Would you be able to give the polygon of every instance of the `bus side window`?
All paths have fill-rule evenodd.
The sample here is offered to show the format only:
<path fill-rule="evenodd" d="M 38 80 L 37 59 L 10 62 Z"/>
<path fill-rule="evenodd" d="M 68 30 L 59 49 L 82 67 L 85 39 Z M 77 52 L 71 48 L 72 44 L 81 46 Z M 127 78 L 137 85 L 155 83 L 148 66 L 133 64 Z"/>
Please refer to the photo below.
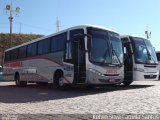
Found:
<path fill-rule="evenodd" d="M 7 62 L 11 60 L 11 55 L 10 51 L 6 52 L 5 53 L 5 57 L 4 61 Z"/>
<path fill-rule="evenodd" d="M 16 60 L 18 57 L 18 53 L 19 49 L 18 48 L 16 49 L 11 50 L 11 60 Z"/>
<path fill-rule="evenodd" d="M 70 59 L 71 61 L 72 57 L 71 53 L 72 55 L 71 50 L 71 41 L 70 41 L 66 43 L 66 52 L 65 59 Z"/>
<path fill-rule="evenodd" d="M 76 30 L 71 30 L 69 34 L 69 41 L 66 42 L 65 49 L 64 61 L 69 63 L 73 63 L 73 51 L 74 47 L 73 46 L 74 38 L 76 34 L 84 34 L 84 30 L 82 29 L 74 29 Z"/>
<path fill-rule="evenodd" d="M 160 53 L 156 53 L 157 57 L 157 60 L 160 61 Z"/>
<path fill-rule="evenodd" d="M 37 42 L 33 43 L 32 43 L 28 45 L 27 46 L 27 57 L 32 57 L 37 55 Z"/>
<path fill-rule="evenodd" d="M 51 52 L 54 52 L 52 53 L 60 51 L 64 51 L 65 47 L 65 44 L 67 40 L 67 33 L 63 33 L 58 35 L 57 35 L 51 38 Z"/>

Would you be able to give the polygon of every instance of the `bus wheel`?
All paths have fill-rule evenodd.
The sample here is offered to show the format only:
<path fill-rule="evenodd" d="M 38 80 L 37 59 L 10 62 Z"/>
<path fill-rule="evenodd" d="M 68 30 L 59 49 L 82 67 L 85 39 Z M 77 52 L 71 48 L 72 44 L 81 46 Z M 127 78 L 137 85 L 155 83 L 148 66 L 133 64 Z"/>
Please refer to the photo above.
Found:
<path fill-rule="evenodd" d="M 129 86 L 132 82 L 133 81 L 128 82 L 130 81 L 126 81 L 122 83 L 126 86 Z"/>
<path fill-rule="evenodd" d="M 26 81 L 20 81 L 20 77 L 19 74 L 16 74 L 15 76 L 15 80 L 16 86 L 20 87 L 24 87 L 28 84 L 27 83 Z"/>
<path fill-rule="evenodd" d="M 59 89 L 63 89 L 66 85 L 64 84 L 64 80 L 63 73 L 61 72 L 56 72 L 54 76 L 54 83 L 53 83 L 55 88 Z"/>

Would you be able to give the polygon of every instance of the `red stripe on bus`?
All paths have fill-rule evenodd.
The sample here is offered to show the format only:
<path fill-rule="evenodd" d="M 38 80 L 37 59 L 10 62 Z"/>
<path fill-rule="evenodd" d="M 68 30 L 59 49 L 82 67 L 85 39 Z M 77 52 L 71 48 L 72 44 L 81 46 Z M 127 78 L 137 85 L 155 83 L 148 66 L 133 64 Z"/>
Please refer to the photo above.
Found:
<path fill-rule="evenodd" d="M 14 68 L 18 67 L 22 67 L 23 65 L 22 66 L 22 61 L 18 61 L 16 62 L 4 64 L 5 67 L 14 67 Z"/>
<path fill-rule="evenodd" d="M 61 64 L 51 59 L 45 58 L 31 58 L 34 59 L 40 59 L 44 60 L 42 59 L 50 61 L 59 65 L 62 67 L 63 67 L 63 64 Z"/>
<path fill-rule="evenodd" d="M 26 59 L 21 61 L 17 61 L 4 64 L 5 67 L 23 67 L 23 66 L 22 62 L 28 60 L 37 60 L 35 59 L 39 60 L 37 59 L 47 60 L 57 64 L 61 66 L 62 68 L 63 66 L 63 64 L 61 64 L 51 59 L 45 58 L 33 58 L 31 59 Z"/>

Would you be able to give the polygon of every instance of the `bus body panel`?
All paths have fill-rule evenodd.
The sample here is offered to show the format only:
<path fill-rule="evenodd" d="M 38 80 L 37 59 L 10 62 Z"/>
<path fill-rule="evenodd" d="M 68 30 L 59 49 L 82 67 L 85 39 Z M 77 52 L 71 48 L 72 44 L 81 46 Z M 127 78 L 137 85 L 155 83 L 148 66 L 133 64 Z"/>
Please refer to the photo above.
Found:
<path fill-rule="evenodd" d="M 87 65 L 87 78 L 88 78 L 87 80 L 88 84 L 112 84 L 116 83 L 117 84 L 122 82 L 124 78 L 124 68 L 122 67 L 118 68 L 120 67 L 105 67 L 97 66 L 93 64 L 89 63 L 91 64 Z"/>
<path fill-rule="evenodd" d="M 57 70 L 61 70 L 63 73 L 63 82 L 67 84 L 115 84 L 120 83 L 123 81 L 124 75 L 124 69 L 123 65 L 122 65 L 118 67 L 113 66 L 109 67 L 105 66 L 101 66 L 94 64 L 89 61 L 89 55 L 87 50 L 88 38 L 84 36 L 84 42 L 78 41 L 72 41 L 71 37 L 70 39 L 71 31 L 78 30 L 82 29 L 84 31 L 83 34 L 88 34 L 86 29 L 88 28 L 86 27 L 91 27 L 101 29 L 108 31 L 108 29 L 96 27 L 94 26 L 77 26 L 52 35 L 35 40 L 9 49 L 5 51 L 5 59 L 6 57 L 8 52 L 12 51 L 16 49 L 20 50 L 19 49 L 26 46 L 26 50 L 27 52 L 29 46 L 35 43 L 37 43 L 37 47 L 36 48 L 37 54 L 38 54 L 39 50 L 38 44 L 39 45 L 41 41 L 48 39 L 52 39 L 52 37 L 59 36 L 57 35 L 65 33 L 67 34 L 67 38 L 63 50 L 58 51 L 56 52 L 52 52 L 46 53 L 41 55 L 37 55 L 31 57 L 27 57 L 20 59 L 13 60 L 7 61 L 4 62 L 4 72 L 5 80 L 14 80 L 15 78 L 15 74 L 18 73 L 21 81 L 36 82 L 49 82 L 53 83 L 54 81 L 54 75 Z M 72 49 L 69 46 L 69 50 L 67 47 L 71 41 L 74 45 L 72 53 L 68 52 Z M 68 61 L 69 53 L 72 57 L 72 61 Z M 78 63 L 74 61 L 78 58 Z M 77 74 L 78 70 L 80 70 L 81 71 Z M 78 77 L 77 79 L 77 75 L 79 75 Z"/>
<path fill-rule="evenodd" d="M 150 67 L 144 67 L 144 65 L 138 64 L 137 64 L 133 73 L 133 80 L 136 81 L 143 80 L 141 81 L 146 80 L 146 81 L 153 80 L 158 80 L 159 75 L 158 66 L 154 67 L 150 66 L 152 67 L 148 66 Z"/>
<path fill-rule="evenodd" d="M 23 81 L 28 81 L 45 82 L 53 82 L 53 79 L 54 73 L 57 69 L 61 69 L 63 71 L 64 68 L 63 63 L 61 57 L 62 59 L 63 54 L 62 52 L 58 52 L 56 53 L 48 54 L 37 57 L 35 57 L 28 59 L 20 61 L 4 64 L 5 68 L 4 74 L 6 75 L 5 78 L 7 80 L 14 80 L 15 73 L 18 72 L 20 74 L 22 82 Z M 64 76 L 67 76 L 65 75 L 66 73 L 64 69 L 64 71 Z M 74 80 L 70 80 L 71 83 Z M 11 73 L 8 76 L 7 74 Z M 10 72 L 11 70 L 13 72 Z"/>

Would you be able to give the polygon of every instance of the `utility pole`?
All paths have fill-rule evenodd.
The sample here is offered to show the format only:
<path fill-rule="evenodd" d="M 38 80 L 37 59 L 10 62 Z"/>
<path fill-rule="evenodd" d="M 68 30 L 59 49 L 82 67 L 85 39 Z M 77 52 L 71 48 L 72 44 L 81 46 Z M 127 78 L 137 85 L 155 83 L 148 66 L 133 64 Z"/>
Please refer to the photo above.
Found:
<path fill-rule="evenodd" d="M 59 32 L 60 26 L 60 22 L 57 16 L 56 27 L 56 32 Z"/>
<path fill-rule="evenodd" d="M 7 7 L 5 8 L 6 12 L 9 12 L 9 17 L 8 17 L 10 24 L 10 38 L 9 47 L 12 47 L 12 29 L 13 17 L 13 13 L 17 13 L 15 14 L 18 15 L 20 11 L 20 7 L 16 7 L 16 8 L 14 11 L 12 8 L 12 0 L 11 1 L 10 6 L 9 4 L 5 6 Z"/>
<path fill-rule="evenodd" d="M 21 29 L 22 23 L 20 21 L 19 26 L 19 34 L 21 34 L 21 31 L 22 27 Z"/>

